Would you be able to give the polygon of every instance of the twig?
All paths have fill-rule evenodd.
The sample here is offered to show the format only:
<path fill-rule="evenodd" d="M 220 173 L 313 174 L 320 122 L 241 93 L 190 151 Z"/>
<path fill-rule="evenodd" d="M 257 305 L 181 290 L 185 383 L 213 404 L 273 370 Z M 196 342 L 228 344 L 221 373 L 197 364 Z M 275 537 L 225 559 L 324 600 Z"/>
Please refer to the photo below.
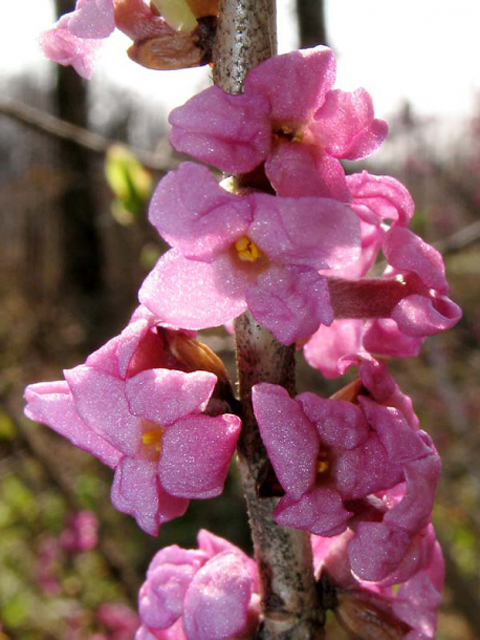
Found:
<path fill-rule="evenodd" d="M 243 425 L 238 448 L 239 468 L 248 509 L 256 559 L 259 571 L 262 606 L 262 623 L 257 638 L 264 640 L 319 640 L 323 638 L 324 613 L 319 604 L 313 573 L 312 553 L 309 533 L 279 526 L 272 519 L 277 500 L 272 498 L 259 498 L 257 491 L 259 476 L 268 461 L 251 405 L 251 389 L 254 384 L 264 382 L 281 384 L 293 395 L 295 374 L 294 348 L 285 346 L 276 341 L 272 333 L 257 323 L 247 311 L 235 321 L 235 331 L 238 373 Z M 214 54 L 213 74 L 215 83 L 229 93 L 241 94 L 246 73 L 252 67 L 275 53 L 275 0 L 222 0 L 221 5 Z"/>
<path fill-rule="evenodd" d="M 75 125 L 43 111 L 14 100 L 1 100 L 0 105 L 0 113 L 17 121 L 36 131 L 65 140 L 72 142 L 98 155 L 105 155 L 110 147 L 115 144 L 123 145 L 129 149 L 145 167 L 153 171 L 164 173 L 173 168 L 164 161 L 160 161 L 156 155 L 146 150 L 135 148 L 117 140 L 107 138 L 79 126 Z"/>

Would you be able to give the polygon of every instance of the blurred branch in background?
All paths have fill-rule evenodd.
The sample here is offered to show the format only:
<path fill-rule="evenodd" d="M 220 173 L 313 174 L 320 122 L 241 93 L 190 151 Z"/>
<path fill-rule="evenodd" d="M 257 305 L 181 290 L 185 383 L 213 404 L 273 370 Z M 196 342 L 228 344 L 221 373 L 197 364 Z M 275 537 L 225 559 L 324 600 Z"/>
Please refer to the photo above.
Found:
<path fill-rule="evenodd" d="M 174 167 L 163 158 L 159 158 L 157 153 L 152 153 L 147 150 L 127 145 L 123 142 L 105 137 L 88 129 L 64 120 L 46 112 L 18 101 L 10 99 L 0 99 L 0 114 L 7 116 L 23 124 L 32 129 L 75 144 L 96 155 L 104 156 L 112 145 L 119 144 L 128 148 L 145 168 L 156 172 L 163 173 Z"/>
<path fill-rule="evenodd" d="M 327 35 L 324 0 L 296 0 L 296 7 L 298 18 L 300 47 L 310 47 L 319 44 L 327 44 Z"/>

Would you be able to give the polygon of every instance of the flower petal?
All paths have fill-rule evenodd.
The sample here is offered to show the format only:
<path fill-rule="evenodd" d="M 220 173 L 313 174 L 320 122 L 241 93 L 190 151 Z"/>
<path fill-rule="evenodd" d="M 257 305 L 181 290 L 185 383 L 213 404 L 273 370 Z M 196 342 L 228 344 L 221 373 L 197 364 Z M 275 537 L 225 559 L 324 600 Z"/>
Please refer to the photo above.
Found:
<path fill-rule="evenodd" d="M 165 321 L 182 328 L 196 330 L 226 323 L 242 313 L 247 307 L 244 297 L 249 280 L 248 274 L 234 268 L 229 255 L 223 255 L 212 263 L 208 263 L 186 259 L 174 249 L 162 256 L 142 285 L 139 294 L 140 301 L 156 315 Z"/>
<path fill-rule="evenodd" d="M 176 150 L 190 155 L 206 163 L 211 164 L 224 171 L 235 173 L 244 173 L 252 170 L 262 162 L 270 149 L 271 139 L 271 131 L 268 113 L 268 101 L 260 95 L 229 95 L 217 86 L 212 86 L 192 98 L 184 105 L 173 110 L 168 118 L 172 127 L 169 140 Z"/>
<path fill-rule="evenodd" d="M 162 449 L 159 464 L 159 475 L 161 484 L 171 495 L 187 498 L 208 498 L 216 496 L 222 492 L 231 459 L 234 453 L 241 426 L 240 419 L 236 416 L 225 414 L 217 417 L 194 416 L 180 420 L 165 431 L 162 441 Z"/>
<path fill-rule="evenodd" d="M 161 180 L 153 195 L 149 209 L 149 219 L 166 241 L 180 250 L 185 257 L 208 261 L 216 257 L 246 232 L 252 216 L 249 198 L 236 196 L 223 189 L 207 168 L 190 162 L 181 164 L 177 171 L 172 171 Z"/>
<path fill-rule="evenodd" d="M 320 446 L 319 438 L 314 426 L 307 418 L 302 410 L 300 403 L 290 398 L 286 390 L 280 386 L 264 383 L 254 385 L 252 392 L 252 400 L 254 411 L 259 427 L 261 436 L 278 479 L 285 490 L 294 497 L 298 498 L 312 486 L 315 480 L 317 459 Z"/>
<path fill-rule="evenodd" d="M 152 369 L 141 372 L 126 382 L 126 393 L 130 409 L 134 415 L 153 421 L 163 428 L 170 425 L 192 413 L 199 413 L 204 409 L 214 389 L 217 379 L 213 373 L 202 371 L 187 373 L 175 370 L 159 369 Z"/>
<path fill-rule="evenodd" d="M 25 413 L 30 419 L 47 425 L 55 431 L 69 440 L 73 445 L 91 453 L 105 464 L 113 468 L 118 462 L 122 454 L 119 450 L 85 423 L 78 414 L 73 397 L 67 382 L 63 381 L 32 384 L 26 388 L 25 397 L 27 404 L 25 408 Z"/>

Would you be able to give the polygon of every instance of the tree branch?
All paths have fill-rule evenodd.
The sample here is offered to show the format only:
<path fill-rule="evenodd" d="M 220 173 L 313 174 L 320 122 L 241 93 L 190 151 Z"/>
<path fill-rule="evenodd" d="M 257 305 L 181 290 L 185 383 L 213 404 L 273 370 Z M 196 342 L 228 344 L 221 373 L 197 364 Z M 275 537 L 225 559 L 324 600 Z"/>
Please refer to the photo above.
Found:
<path fill-rule="evenodd" d="M 238 374 L 243 426 L 238 449 L 239 468 L 248 509 L 256 559 L 259 571 L 262 606 L 262 622 L 257 638 L 264 640 L 306 640 L 323 638 L 324 613 L 319 604 L 313 573 L 312 553 L 309 533 L 279 526 L 274 522 L 273 512 L 278 500 L 274 498 L 259 498 L 257 488 L 259 477 L 269 462 L 253 412 L 251 401 L 252 385 L 261 382 L 281 384 L 293 395 L 295 373 L 294 346 L 287 347 L 276 341 L 272 334 L 258 323 L 246 311 L 235 323 Z M 213 74 L 215 83 L 229 93 L 237 94 L 242 92 L 244 80 L 248 69 L 274 54 L 276 50 L 275 25 L 275 0 L 222 0 L 214 50 L 214 65 Z"/>
<path fill-rule="evenodd" d="M 153 171 L 164 173 L 173 168 L 163 161 L 159 160 L 155 154 L 145 150 L 132 147 L 122 142 L 105 137 L 81 127 L 68 122 L 50 114 L 20 102 L 8 99 L 0 101 L 0 113 L 17 121 L 36 131 L 77 144 L 95 154 L 103 156 L 113 144 L 120 144 L 129 148 L 143 166 Z"/>

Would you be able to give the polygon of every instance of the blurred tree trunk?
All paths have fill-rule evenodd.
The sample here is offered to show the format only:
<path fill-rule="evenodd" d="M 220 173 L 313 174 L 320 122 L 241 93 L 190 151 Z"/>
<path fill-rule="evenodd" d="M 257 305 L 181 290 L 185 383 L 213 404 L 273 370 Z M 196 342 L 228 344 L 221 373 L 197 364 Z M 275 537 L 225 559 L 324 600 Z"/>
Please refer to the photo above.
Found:
<path fill-rule="evenodd" d="M 325 19 L 325 11 L 324 0 L 296 0 L 296 5 L 298 18 L 300 47 L 308 47 L 320 44 L 327 44 L 327 39 Z"/>
<path fill-rule="evenodd" d="M 95 197 L 94 160 L 90 152 L 81 146 L 68 141 L 61 141 L 59 154 L 62 171 L 66 174 L 67 183 L 60 202 L 61 212 L 61 233 L 63 269 L 61 290 L 62 300 L 71 303 L 75 312 L 80 314 L 82 320 L 95 325 L 100 303 L 104 289 L 103 272 L 104 257 L 98 223 L 99 214 L 97 201 Z M 57 114 L 62 119 L 86 128 L 88 123 L 87 89 L 85 83 L 72 68 L 57 65 L 57 83 L 54 92 L 54 101 Z M 72 10 L 74 6 L 73 0 L 55 0 L 55 8 L 58 16 Z"/>

